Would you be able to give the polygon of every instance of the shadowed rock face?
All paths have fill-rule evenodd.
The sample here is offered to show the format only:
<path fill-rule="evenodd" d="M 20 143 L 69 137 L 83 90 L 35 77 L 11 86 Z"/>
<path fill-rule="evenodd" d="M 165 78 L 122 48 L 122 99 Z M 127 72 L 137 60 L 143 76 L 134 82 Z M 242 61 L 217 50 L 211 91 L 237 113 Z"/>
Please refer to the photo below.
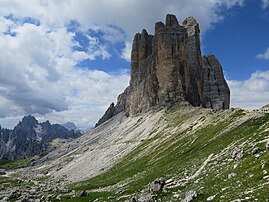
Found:
<path fill-rule="evenodd" d="M 99 121 L 96 125 L 97 126 L 123 110 L 128 115 L 133 115 L 146 110 L 153 106 L 161 104 L 181 102 L 186 101 L 195 106 L 202 106 L 207 108 L 220 109 L 229 109 L 230 93 L 229 88 L 224 78 L 221 65 L 215 57 L 211 55 L 202 57 L 200 46 L 200 32 L 199 25 L 193 17 L 189 17 L 180 25 L 177 20 L 176 16 L 168 14 L 166 18 L 166 23 L 158 22 L 155 25 L 155 35 L 148 34 L 146 30 L 136 34 L 133 41 L 131 56 L 131 74 L 130 85 L 123 94 L 118 97 L 118 102 L 116 106 L 110 107 L 103 117 Z"/>
<path fill-rule="evenodd" d="M 25 116 L 19 124 L 15 126 L 13 130 L 4 129 L 0 127 L 0 159 L 10 160 L 14 160 L 26 158 L 31 157 L 37 155 L 41 155 L 49 151 L 50 146 L 49 142 L 57 138 L 66 138 L 64 139 L 72 138 L 76 138 L 80 136 L 80 132 L 74 132 L 74 130 L 69 130 L 58 124 L 52 124 L 48 121 L 42 123 L 38 123 L 34 116 Z"/>
<path fill-rule="evenodd" d="M 203 72 L 204 78 L 203 80 L 204 84 L 203 88 L 204 92 L 204 107 L 208 108 L 219 109 L 228 109 L 230 104 L 230 91 L 225 79 L 223 73 L 221 65 L 217 59 L 214 55 L 210 55 L 208 56 L 204 56 L 203 59 Z"/>

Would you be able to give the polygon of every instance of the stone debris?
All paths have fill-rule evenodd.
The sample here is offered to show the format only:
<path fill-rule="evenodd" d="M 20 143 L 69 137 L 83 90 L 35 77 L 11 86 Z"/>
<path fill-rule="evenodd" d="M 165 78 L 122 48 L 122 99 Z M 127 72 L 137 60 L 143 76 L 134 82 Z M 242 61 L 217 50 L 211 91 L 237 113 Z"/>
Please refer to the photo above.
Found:
<path fill-rule="evenodd" d="M 5 169 L 0 169 L 0 175 L 6 175 L 6 173 Z"/>
<path fill-rule="evenodd" d="M 149 191 L 151 194 L 155 194 L 160 192 L 162 191 L 165 184 L 165 179 L 161 178 L 159 179 L 157 179 L 150 183 L 149 186 Z"/>
<path fill-rule="evenodd" d="M 193 190 L 191 190 L 187 192 L 183 201 L 184 202 L 190 202 L 194 200 L 197 196 L 197 192 Z"/>
<path fill-rule="evenodd" d="M 267 140 L 266 144 L 266 148 L 269 152 L 269 140 Z"/>
<path fill-rule="evenodd" d="M 236 173 L 232 173 L 228 175 L 228 179 L 231 179 L 237 176 L 237 174 Z"/>
<path fill-rule="evenodd" d="M 243 156 L 244 150 L 243 152 L 243 148 L 237 148 L 233 151 L 232 155 L 232 159 L 236 161 L 240 160 Z"/>
<path fill-rule="evenodd" d="M 211 196 L 210 195 L 207 199 L 207 201 L 212 201 L 215 197 L 215 195 Z"/>
<path fill-rule="evenodd" d="M 259 147 L 255 147 L 252 151 L 252 153 L 254 156 L 259 153 L 260 149 L 259 151 Z"/>

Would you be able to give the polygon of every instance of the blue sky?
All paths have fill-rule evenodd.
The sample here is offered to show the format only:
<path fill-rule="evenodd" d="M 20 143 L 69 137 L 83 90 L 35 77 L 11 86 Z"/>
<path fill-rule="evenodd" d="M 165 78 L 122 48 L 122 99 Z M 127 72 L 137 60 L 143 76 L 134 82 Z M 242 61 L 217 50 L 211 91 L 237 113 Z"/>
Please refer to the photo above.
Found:
<path fill-rule="evenodd" d="M 206 54 L 215 53 L 220 60 L 225 70 L 228 79 L 243 80 L 247 80 L 252 73 L 257 70 L 264 71 L 268 70 L 269 65 L 269 61 L 256 58 L 257 54 L 265 51 L 269 45 L 268 37 L 269 29 L 269 8 L 263 9 L 260 3 L 256 0 L 246 0 L 243 6 L 236 6 L 229 10 L 221 11 L 225 17 L 223 22 L 215 24 L 213 28 L 206 33 L 203 40 L 204 48 L 204 53 Z"/>
<path fill-rule="evenodd" d="M 220 61 L 222 65 L 231 90 L 231 106 L 250 109 L 257 108 L 269 103 L 269 43 L 268 39 L 269 27 L 269 0 L 134 0 L 56 0 L 30 0 L 26 1 L 16 0 L 0 0 L 0 124 L 4 127 L 12 128 L 23 116 L 31 114 L 35 116 L 41 121 L 48 119 L 52 122 L 61 123 L 71 121 L 83 128 L 91 127 L 104 112 L 111 102 L 115 102 L 118 95 L 129 83 L 130 53 L 133 35 L 146 27 L 149 33 L 153 33 L 155 22 L 164 20 L 167 13 L 174 13 L 181 23 L 187 16 L 194 16 L 200 24 L 202 48 L 203 54 L 215 54 Z"/>

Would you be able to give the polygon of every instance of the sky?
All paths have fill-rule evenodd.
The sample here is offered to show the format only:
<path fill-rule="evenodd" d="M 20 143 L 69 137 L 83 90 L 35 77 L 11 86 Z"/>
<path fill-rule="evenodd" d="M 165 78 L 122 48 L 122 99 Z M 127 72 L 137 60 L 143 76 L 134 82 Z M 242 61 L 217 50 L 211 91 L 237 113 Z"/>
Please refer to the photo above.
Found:
<path fill-rule="evenodd" d="M 92 127 L 103 114 L 111 102 L 115 102 L 118 95 L 127 87 L 129 82 L 131 45 L 134 34 L 145 28 L 153 34 L 155 21 L 164 21 L 167 13 L 175 14 L 181 23 L 187 16 L 194 16 L 200 25 L 202 49 L 203 54 L 215 54 L 221 63 L 231 91 L 231 107 L 239 107 L 249 109 L 259 108 L 269 103 L 269 0 L 89 0 L 29 0 L 25 1 L 17 0 L 0 0 L 0 123 L 2 127 L 13 128 L 23 116 L 32 114 L 40 121 L 49 120 L 53 123 L 73 122 L 82 129 Z"/>

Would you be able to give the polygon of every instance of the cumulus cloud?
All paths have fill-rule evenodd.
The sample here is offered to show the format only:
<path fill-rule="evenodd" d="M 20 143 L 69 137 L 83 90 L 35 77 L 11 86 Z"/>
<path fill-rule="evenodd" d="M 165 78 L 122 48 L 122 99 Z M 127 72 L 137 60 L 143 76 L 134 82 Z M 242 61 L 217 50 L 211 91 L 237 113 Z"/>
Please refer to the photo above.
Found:
<path fill-rule="evenodd" d="M 229 80 L 228 83 L 231 90 L 231 106 L 234 107 L 238 107 L 248 109 L 255 109 L 260 108 L 265 105 L 269 103 L 269 71 L 258 71 L 254 73 L 253 73 L 250 78 L 244 81 L 241 81 Z"/>
<path fill-rule="evenodd" d="M 261 0 L 262 2 L 262 8 L 265 9 L 269 6 L 269 0 Z"/>
<path fill-rule="evenodd" d="M 126 60 L 129 61 L 131 61 L 131 52 L 132 46 L 131 42 L 125 42 L 125 47 L 122 52 L 121 57 Z"/>
<path fill-rule="evenodd" d="M 105 33 L 104 38 L 112 42 L 123 41 L 128 45 L 135 33 L 145 28 L 152 33 L 154 29 L 154 23 L 157 21 L 162 21 L 167 13 L 173 13 L 177 15 L 180 21 L 183 21 L 186 17 L 191 15 L 197 18 L 201 26 L 201 30 L 205 31 L 211 27 L 211 25 L 223 19 L 223 18 L 219 13 L 219 8 L 222 7 L 230 8 L 236 5 L 243 5 L 244 0 L 170 0 L 166 1 L 158 0 L 113 0 L 115 1 L 107 0 L 75 0 L 59 0 L 55 1 L 47 0 L 30 0 L 26 1 L 14 0 L 1 0 L 0 14 L 4 16 L 12 14 L 19 17 L 24 16 L 28 16 L 40 20 L 41 24 L 51 27 L 62 27 L 69 23 L 72 19 L 76 21 L 81 25 L 80 30 L 88 30 L 89 28 L 101 31 Z"/>
<path fill-rule="evenodd" d="M 267 48 L 264 53 L 261 53 L 256 56 L 256 58 L 260 59 L 264 59 L 268 60 L 269 58 L 269 48 Z"/>
<path fill-rule="evenodd" d="M 65 120 L 63 117 L 65 114 L 66 121 L 73 121 L 83 127 L 90 127 L 99 117 L 111 101 L 115 101 L 115 97 L 128 85 L 129 76 L 125 74 L 111 75 L 105 72 L 74 67 L 78 62 L 87 59 L 93 60 L 99 57 L 106 60 L 110 56 L 105 47 L 95 38 L 87 35 L 88 40 L 87 49 L 82 51 L 75 50 L 74 47 L 79 45 L 74 39 L 75 33 L 67 31 L 66 27 L 52 28 L 45 25 L 37 25 L 27 22 L 20 24 L 13 20 L 8 18 L 1 18 L 0 23 L 1 30 L 0 35 L 0 103 L 1 107 L 0 112 L 0 123 L 5 126 L 11 127 L 18 122 L 18 117 L 28 114 L 34 114 L 41 119 L 45 117 L 55 122 Z M 86 117 L 84 121 L 82 117 Z"/>

